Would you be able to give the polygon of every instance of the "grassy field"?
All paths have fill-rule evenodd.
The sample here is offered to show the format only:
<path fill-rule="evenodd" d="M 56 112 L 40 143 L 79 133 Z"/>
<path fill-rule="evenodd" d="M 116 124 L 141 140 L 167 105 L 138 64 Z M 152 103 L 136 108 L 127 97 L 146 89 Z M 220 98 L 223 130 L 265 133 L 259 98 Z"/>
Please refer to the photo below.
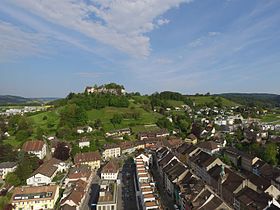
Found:
<path fill-rule="evenodd" d="M 268 114 L 264 116 L 261 118 L 262 123 L 263 122 L 272 122 L 279 121 L 280 123 L 280 115 L 278 114 Z"/>
<path fill-rule="evenodd" d="M 180 109 L 183 104 L 184 106 L 184 102 L 182 101 L 171 100 L 167 100 L 167 103 L 174 107 L 180 107 Z"/>
<path fill-rule="evenodd" d="M 215 99 L 214 101 L 213 96 L 189 96 L 190 99 L 194 101 L 197 106 L 202 106 L 206 104 L 207 103 L 211 103 L 211 102 L 215 103 Z M 222 101 L 223 106 L 234 106 L 238 105 L 238 104 L 234 102 L 229 100 L 222 97 L 220 97 Z"/>
<path fill-rule="evenodd" d="M 150 124 L 154 124 L 161 115 L 157 113 L 148 112 L 141 108 L 137 107 L 133 110 L 138 111 L 139 111 L 140 115 L 140 118 L 136 120 L 132 119 L 123 119 L 121 124 L 117 125 L 116 126 L 116 127 L 113 126 L 110 121 L 114 115 L 115 114 L 123 114 L 127 112 L 131 112 L 132 110 L 133 109 L 127 108 L 122 108 L 108 107 L 98 110 L 95 109 L 88 111 L 88 116 L 90 121 L 93 121 L 100 118 L 104 126 L 105 131 L 111 130 L 114 129 L 118 129 L 132 126 Z"/>
<path fill-rule="evenodd" d="M 57 111 L 56 110 L 52 111 L 45 112 L 31 116 L 28 118 L 32 120 L 34 125 L 34 129 L 40 127 L 44 130 L 49 131 L 50 134 L 55 132 L 56 129 L 59 122 L 59 115 Z"/>

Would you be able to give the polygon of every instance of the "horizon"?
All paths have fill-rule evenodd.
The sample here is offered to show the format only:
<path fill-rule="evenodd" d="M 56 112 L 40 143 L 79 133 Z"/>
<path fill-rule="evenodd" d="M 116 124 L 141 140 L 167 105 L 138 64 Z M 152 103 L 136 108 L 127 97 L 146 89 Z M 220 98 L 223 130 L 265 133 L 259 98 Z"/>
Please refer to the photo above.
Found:
<path fill-rule="evenodd" d="M 83 0 L 69 1 L 3 0 L 0 9 L 0 95 L 11 95 L 29 98 L 44 97 L 65 97 L 71 92 L 83 92 L 85 87 L 91 84 L 104 84 L 113 81 L 124 85 L 128 92 L 132 91 L 144 94 L 151 94 L 155 92 L 172 91 L 190 95 L 198 93 L 204 94 L 208 92 L 212 94 L 231 93 L 257 93 L 280 94 L 279 80 L 280 76 L 280 30 L 279 26 L 280 18 L 280 2 L 273 0 L 264 1 L 220 0 L 207 1 L 191 0 L 157 0 L 149 2 L 123 0 L 115 2 L 95 0 L 91 1 Z"/>

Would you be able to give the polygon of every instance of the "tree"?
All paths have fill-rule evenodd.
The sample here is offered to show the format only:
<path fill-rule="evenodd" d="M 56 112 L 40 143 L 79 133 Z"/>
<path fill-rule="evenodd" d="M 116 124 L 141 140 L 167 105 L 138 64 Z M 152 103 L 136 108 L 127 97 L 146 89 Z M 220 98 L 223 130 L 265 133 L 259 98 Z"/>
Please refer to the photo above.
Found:
<path fill-rule="evenodd" d="M 42 139 L 44 134 L 44 130 L 40 127 L 39 126 L 36 130 L 36 138 L 38 139 Z"/>
<path fill-rule="evenodd" d="M 69 151 L 70 153 L 70 150 L 68 146 L 67 147 L 66 143 L 62 142 L 59 142 L 56 147 L 54 153 L 54 155 L 53 156 L 58 159 L 64 161 L 68 160 L 70 156 Z"/>
<path fill-rule="evenodd" d="M 273 143 L 271 143 L 267 145 L 264 152 L 264 160 L 271 164 L 276 165 L 278 163 L 277 154 L 278 154 L 277 149 L 277 145 Z"/>
<path fill-rule="evenodd" d="M 116 124 L 121 124 L 122 120 L 122 116 L 119 114 L 114 114 L 112 119 L 110 120 L 111 122 L 114 126 L 114 128 Z"/>
<path fill-rule="evenodd" d="M 20 185 L 21 182 L 17 175 L 14 173 L 8 173 L 5 179 L 5 182 L 14 186 L 16 186 Z"/>
<path fill-rule="evenodd" d="M 27 139 L 30 135 L 31 134 L 27 131 L 25 130 L 21 130 L 17 132 L 15 138 L 17 141 L 23 141 Z"/>

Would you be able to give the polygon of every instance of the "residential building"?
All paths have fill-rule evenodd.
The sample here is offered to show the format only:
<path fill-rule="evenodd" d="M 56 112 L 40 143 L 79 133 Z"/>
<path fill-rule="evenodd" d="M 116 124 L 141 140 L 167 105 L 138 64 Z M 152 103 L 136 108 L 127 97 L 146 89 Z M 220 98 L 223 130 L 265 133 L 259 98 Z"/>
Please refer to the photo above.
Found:
<path fill-rule="evenodd" d="M 108 180 L 116 180 L 118 179 L 119 169 L 119 163 L 115 160 L 111 160 L 102 168 L 101 173 L 101 179 Z"/>
<path fill-rule="evenodd" d="M 26 186 L 16 187 L 14 191 L 11 200 L 11 204 L 16 207 L 14 207 L 14 210 L 33 210 L 31 209 L 37 210 L 41 209 L 43 210 L 54 209 L 55 204 L 57 200 L 59 197 L 59 186 L 55 185 L 50 185 L 48 186 Z"/>
<path fill-rule="evenodd" d="M 194 144 L 192 145 L 197 144 L 197 138 L 194 134 L 190 134 L 190 136 L 189 134 L 185 140 L 186 143 L 192 144 Z"/>
<path fill-rule="evenodd" d="M 91 167 L 93 169 L 99 169 L 100 167 L 101 160 L 101 156 L 100 156 L 99 152 L 87 152 L 85 153 L 79 153 L 75 155 L 74 159 L 74 163 L 77 165 L 87 165 Z"/>
<path fill-rule="evenodd" d="M 24 143 L 23 148 L 22 146 L 23 151 L 27 152 L 27 153 L 36 155 L 39 159 L 43 159 L 46 155 L 47 150 L 47 146 L 44 142 L 44 141 L 39 140 L 35 140 L 33 141 L 28 141 Z"/>
<path fill-rule="evenodd" d="M 70 187 L 68 186 L 64 192 L 67 191 L 66 195 L 63 196 L 61 200 L 60 207 L 61 205 L 61 210 L 70 210 L 68 209 L 83 210 L 82 205 L 85 199 L 85 196 L 87 192 L 89 187 L 88 182 L 87 182 L 80 179 L 73 183 L 72 183 Z"/>
<path fill-rule="evenodd" d="M 216 142 L 210 141 L 203 141 L 205 142 L 201 142 L 197 144 L 197 147 L 201 149 L 203 151 L 211 155 L 216 153 L 219 152 L 220 148 L 220 147 Z"/>
<path fill-rule="evenodd" d="M 15 162 L 4 162 L 0 163 L 0 179 L 5 179 L 8 173 L 11 173 L 15 171 L 17 167 L 17 163 Z"/>
<path fill-rule="evenodd" d="M 106 144 L 108 145 L 104 145 L 104 150 L 102 154 L 103 159 L 107 160 L 111 158 L 115 158 L 120 157 L 121 153 L 121 149 L 119 145 L 115 144 Z"/>
<path fill-rule="evenodd" d="M 79 166 L 75 166 L 70 168 L 68 173 L 67 177 L 66 177 L 64 182 L 65 186 L 68 186 L 69 183 L 75 182 L 79 180 L 87 181 L 92 179 L 93 174 L 90 166 L 86 165 L 81 165 Z"/>
<path fill-rule="evenodd" d="M 88 138 L 84 137 L 80 139 L 78 143 L 80 149 L 81 147 L 81 149 L 85 147 L 90 147 L 90 140 Z"/>
<path fill-rule="evenodd" d="M 129 128 L 123 128 L 125 129 L 120 129 L 107 132 L 106 132 L 105 136 L 106 134 L 106 137 L 121 137 L 125 135 L 131 135 L 131 129 Z"/>
<path fill-rule="evenodd" d="M 99 197 L 98 201 L 96 205 L 96 210 L 105 210 L 103 209 L 110 210 L 117 210 L 118 196 L 117 197 L 118 187 L 116 183 L 117 182 L 106 180 L 101 180 L 100 187 Z"/>
<path fill-rule="evenodd" d="M 136 148 L 134 142 L 130 141 L 126 141 L 124 142 L 120 142 L 120 144 L 119 144 L 121 149 L 121 153 L 124 154 L 130 154 L 136 151 Z"/>
<path fill-rule="evenodd" d="M 58 172 L 62 172 L 67 170 L 68 169 L 68 165 L 65 163 L 55 158 L 53 158 L 45 162 L 36 170 L 32 173 L 31 177 L 29 177 L 26 181 L 27 185 L 37 186 L 40 185 L 46 185 L 50 184 Z"/>

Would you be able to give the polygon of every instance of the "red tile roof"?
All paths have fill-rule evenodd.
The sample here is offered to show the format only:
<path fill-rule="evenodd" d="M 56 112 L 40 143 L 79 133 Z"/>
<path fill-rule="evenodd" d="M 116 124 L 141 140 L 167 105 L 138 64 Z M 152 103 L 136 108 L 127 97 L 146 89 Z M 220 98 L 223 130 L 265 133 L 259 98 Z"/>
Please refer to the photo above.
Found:
<path fill-rule="evenodd" d="M 45 143 L 43 143 L 45 142 L 40 140 L 36 140 L 34 141 L 29 141 L 25 142 L 22 148 L 25 152 L 36 151 L 41 151 Z"/>
<path fill-rule="evenodd" d="M 80 153 L 75 155 L 74 160 L 75 164 L 77 164 L 85 162 L 91 162 L 101 160 L 101 156 L 100 156 L 99 152 L 89 152 L 85 153 Z"/>

